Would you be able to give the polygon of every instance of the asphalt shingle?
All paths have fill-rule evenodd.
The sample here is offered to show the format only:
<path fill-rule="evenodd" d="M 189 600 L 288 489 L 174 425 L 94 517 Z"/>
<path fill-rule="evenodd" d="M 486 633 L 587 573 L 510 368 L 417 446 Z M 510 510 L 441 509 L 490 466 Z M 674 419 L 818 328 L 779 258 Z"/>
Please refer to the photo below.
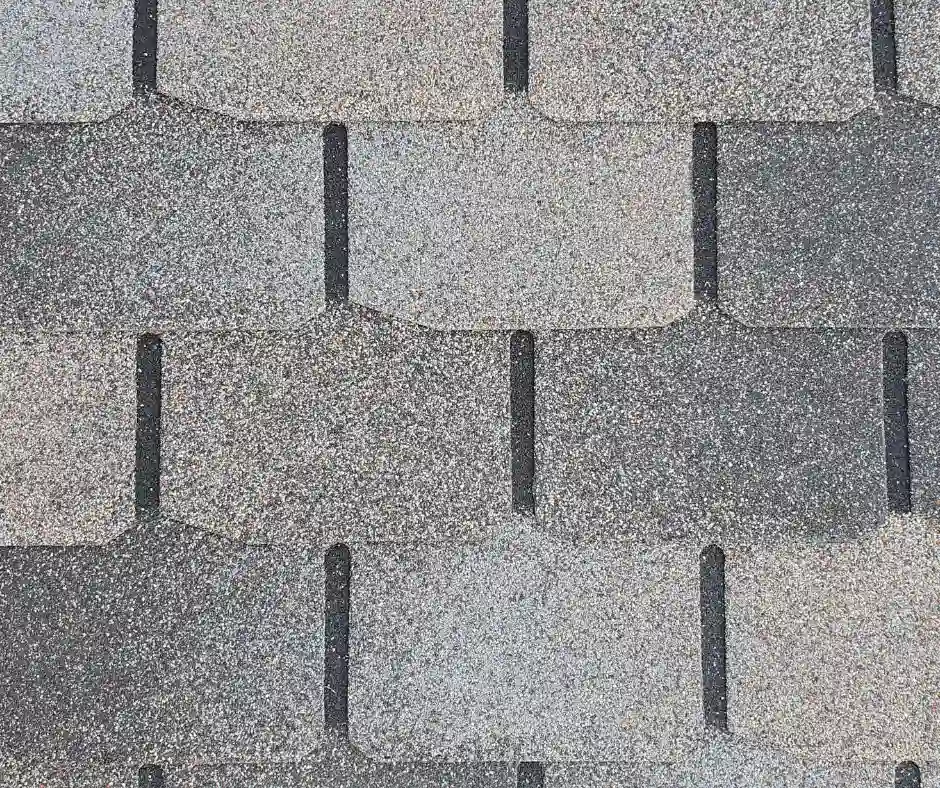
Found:
<path fill-rule="evenodd" d="M 350 643 L 350 740 L 366 753 L 383 760 L 432 759 L 453 760 L 662 759 L 677 757 L 699 737 L 702 728 L 698 552 L 683 543 L 642 551 L 625 546 L 571 545 L 533 534 L 479 545 L 414 548 L 407 546 L 364 546 L 354 551 Z"/>
<path fill-rule="evenodd" d="M 60 335 L 3 333 L 0 342 L 0 545 L 104 543 L 133 522 L 135 443 L 135 339 L 116 335 Z"/>
<path fill-rule="evenodd" d="M 721 127 L 719 131 L 719 283 L 721 307 L 748 325 L 801 326 L 939 326 L 940 314 L 940 213 L 936 209 L 940 176 L 940 112 L 888 99 L 879 108 L 844 124 L 775 124 Z"/>
<path fill-rule="evenodd" d="M 849 761 L 893 761 L 900 755 L 918 760 L 938 757 L 936 697 L 940 691 L 940 665 L 935 658 L 940 644 L 940 590 L 935 582 L 940 565 L 937 524 L 910 517 L 896 517 L 879 533 L 860 541 L 826 545 L 787 543 L 729 549 L 726 564 L 728 610 L 729 718 L 732 731 L 745 739 L 818 758 Z"/>
<path fill-rule="evenodd" d="M 500 527 L 510 511 L 508 336 L 492 334 L 446 334 L 401 324 L 354 309 L 330 309 L 304 332 L 170 336 L 164 344 L 164 511 L 187 522 L 243 538 L 266 540 L 415 539 L 476 539 Z"/>
<path fill-rule="evenodd" d="M 940 514 L 940 333 L 925 331 L 907 332 L 908 342 L 908 385 L 910 461 L 912 505 L 914 511 L 933 516 Z"/>
<path fill-rule="evenodd" d="M 685 533 L 802 536 L 813 534 L 850 535 L 879 525 L 886 511 L 880 336 L 862 332 L 754 331 L 728 321 L 697 316 L 664 329 L 632 332 L 544 332 L 536 336 L 536 505 L 539 516 L 552 531 L 590 538 L 632 537 L 651 538 Z"/>
<path fill-rule="evenodd" d="M 106 548 L 11 549 L 0 552 L 0 639 L 6 646 L 0 674 L 6 709 L 0 721 L 0 760 L 28 763 L 65 761 L 143 763 L 169 759 L 201 760 L 300 757 L 318 747 L 322 734 L 323 556 L 319 551 L 249 547 L 227 543 L 209 535 L 161 528 L 152 532 L 134 531 Z"/>
<path fill-rule="evenodd" d="M 494 0 L 427 0 L 420 5 L 387 3 L 285 0 L 161 0 L 159 8 L 160 54 L 158 61 L 158 89 L 193 103 L 238 117 L 257 120 L 338 119 L 405 120 L 459 120 L 479 117 L 500 101 L 502 92 L 502 4 Z"/>
<path fill-rule="evenodd" d="M 104 766 L 62 762 L 31 765 L 5 764 L 0 772 L 0 788 L 138 788 L 138 772 L 136 768 L 119 765 Z"/>
<path fill-rule="evenodd" d="M 0 216 L 5 227 L 0 246 L 5 263 L 0 272 L 0 327 L 82 330 L 98 329 L 143 330 L 251 327 L 284 329 L 312 317 L 323 304 L 323 186 L 321 130 L 317 128 L 248 126 L 162 100 L 140 102 L 114 119 L 99 124 L 0 128 Z"/>
<path fill-rule="evenodd" d="M 61 0 L 16 0 L 0 6 L 0 123 L 76 121 L 100 120 L 118 112 L 132 100 L 131 59 L 133 0 L 98 0 L 86 3 L 72 3 Z"/>
<path fill-rule="evenodd" d="M 350 176 L 350 298 L 384 312 L 437 328 L 574 327 L 668 324 L 692 306 L 691 167 L 691 126 L 560 125 L 540 118 L 523 103 L 512 103 L 484 124 L 351 126 L 349 140 Z"/>
<path fill-rule="evenodd" d="M 940 63 L 935 56 L 940 43 L 940 5 L 934 0 L 894 0 L 897 46 L 898 89 L 901 93 L 932 104 L 940 104 Z"/>
<path fill-rule="evenodd" d="M 609 120 L 658 121 L 688 119 L 715 120 L 835 120 L 849 117 L 873 101 L 869 0 L 830 0 L 824 3 L 769 3 L 764 0 L 711 0 L 705 4 L 688 0 L 562 0 L 532 0 L 529 7 L 531 62 L 530 85 L 534 104 L 553 118 L 572 120 Z"/>

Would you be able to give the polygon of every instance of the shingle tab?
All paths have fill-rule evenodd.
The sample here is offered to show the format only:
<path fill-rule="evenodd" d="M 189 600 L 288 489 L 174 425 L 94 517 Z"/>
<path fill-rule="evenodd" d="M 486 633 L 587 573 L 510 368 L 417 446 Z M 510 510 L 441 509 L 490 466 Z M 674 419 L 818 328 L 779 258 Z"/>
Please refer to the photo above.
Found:
<path fill-rule="evenodd" d="M 551 116 L 561 119 L 658 121 L 684 119 L 720 120 L 739 119 L 834 120 L 849 117 L 873 100 L 869 0 L 830 0 L 824 3 L 769 3 L 764 0 L 712 0 L 706 4 L 689 0 L 560 0 L 532 0 L 529 7 L 531 62 L 530 85 L 534 104 Z"/>
<path fill-rule="evenodd" d="M 137 767 L 116 764 L 106 765 L 96 765 L 62 762 L 60 763 L 26 764 L 4 763 L 0 776 L 0 788 L 139 788 Z"/>
<path fill-rule="evenodd" d="M 94 2 L 74 3 L 63 0 L 16 0 L 0 6 L 0 123 L 48 121 L 86 121 L 103 119 L 126 107 L 132 99 L 131 65 L 133 0 L 98 0 Z"/>
<path fill-rule="evenodd" d="M 263 120 L 325 120 L 340 119 L 408 120 L 455 120 L 479 117 L 502 99 L 502 4 L 496 0 L 425 0 L 419 10 L 412 4 L 291 0 L 161 0 L 159 9 L 160 53 L 158 60 L 158 84 L 161 91 L 240 118 Z"/>
<path fill-rule="evenodd" d="M 6 333 L 0 337 L 0 545 L 103 543 L 133 522 L 135 443 L 135 353 L 133 337 L 76 335 L 18 334 Z"/>
<path fill-rule="evenodd" d="M 543 333 L 536 338 L 536 505 L 540 518 L 553 530 L 586 537 L 630 536 L 643 538 L 680 533 L 797 534 L 815 533 L 848 534 L 879 524 L 886 510 L 880 335 L 847 332 L 753 331 L 728 321 L 695 318 L 658 331 Z"/>
<path fill-rule="evenodd" d="M 900 93 L 934 104 L 940 104 L 940 61 L 936 56 L 940 43 L 940 5 L 934 0 L 894 0 L 897 47 L 898 89 Z"/>
<path fill-rule="evenodd" d="M 744 738 L 820 758 L 848 760 L 895 760 L 901 755 L 917 760 L 937 757 L 937 697 L 940 690 L 940 667 L 935 657 L 940 646 L 940 592 L 935 581 L 940 567 L 940 539 L 936 527 L 916 518 L 898 516 L 881 532 L 861 541 L 824 545 L 785 543 L 727 551 L 729 709 L 732 731 Z"/>
<path fill-rule="evenodd" d="M 775 124 L 721 127 L 719 134 L 719 284 L 721 306 L 746 324 L 792 326 L 939 326 L 940 318 L 940 213 L 935 209 L 940 197 L 940 112 L 889 101 L 878 110 L 844 124 L 820 125 Z"/>
<path fill-rule="evenodd" d="M 0 244 L 4 264 L 0 270 L 0 327 L 84 330 L 92 329 L 161 330 L 179 328 L 284 328 L 313 316 L 323 301 L 323 255 L 322 144 L 320 128 L 262 128 L 245 125 L 162 101 L 142 102 L 109 122 L 80 126 L 11 127 L 0 130 L 0 213 L 5 227 Z"/>
<path fill-rule="evenodd" d="M 381 759 L 495 759 L 506 760 L 629 759 L 662 760 L 683 752 L 699 737 L 702 728 L 698 556 L 696 548 L 682 543 L 641 552 L 625 546 L 574 546 L 536 534 L 512 540 L 460 547 L 364 546 L 353 553 L 354 585 L 350 629 L 350 740 L 363 751 Z"/>
<path fill-rule="evenodd" d="M 164 340 L 164 510 L 175 517 L 241 538 L 291 540 L 478 538 L 498 527 L 510 511 L 508 340 L 505 335 L 437 333 L 351 310 L 330 309 L 304 333 L 274 334 L 181 335 Z"/>
<path fill-rule="evenodd" d="M 426 325 L 443 328 L 663 325 L 685 313 L 692 306 L 691 167 L 691 126 L 560 125 L 540 118 L 523 106 L 512 105 L 483 125 L 354 126 L 350 128 L 350 298 L 363 304 Z"/>
<path fill-rule="evenodd" d="M 912 504 L 914 511 L 934 516 L 940 515 L 940 332 L 913 331 L 908 333 L 908 374 L 909 434 Z"/>
<path fill-rule="evenodd" d="M 108 548 L 13 549 L 0 552 L 0 639 L 5 645 L 0 677 L 6 708 L 0 722 L 0 760 L 140 763 L 178 759 L 187 760 L 298 757 L 316 749 L 322 736 L 322 641 L 323 613 L 322 552 L 233 545 L 205 534 L 136 531 Z"/>

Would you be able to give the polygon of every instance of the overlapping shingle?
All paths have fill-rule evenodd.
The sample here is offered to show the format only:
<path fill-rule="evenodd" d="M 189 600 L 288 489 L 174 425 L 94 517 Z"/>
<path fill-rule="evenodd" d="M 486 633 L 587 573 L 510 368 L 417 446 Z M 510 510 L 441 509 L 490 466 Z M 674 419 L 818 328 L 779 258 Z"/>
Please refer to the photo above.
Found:
<path fill-rule="evenodd" d="M 350 129 L 350 298 L 390 314 L 442 329 L 546 326 L 575 327 L 666 324 L 690 309 L 692 297 L 691 182 L 691 128 L 687 126 L 583 126 L 548 122 L 517 103 L 482 125 L 442 125 L 354 126 Z"/>
<path fill-rule="evenodd" d="M 850 535 L 877 526 L 886 513 L 880 336 L 869 333 L 750 330 L 726 320 L 706 320 L 699 316 L 658 331 L 543 333 L 536 338 L 536 510 L 549 529 L 590 538 L 655 537 L 679 533 L 802 536 L 815 533 Z"/>
<path fill-rule="evenodd" d="M 350 649 L 350 739 L 366 753 L 383 760 L 541 759 L 662 760 L 678 756 L 699 737 L 701 725 L 698 551 L 685 543 L 638 552 L 629 547 L 572 545 L 534 535 L 507 541 L 460 547 L 365 546 L 354 551 Z"/>
<path fill-rule="evenodd" d="M 305 541 L 349 539 L 472 539 L 497 530 L 510 509 L 508 339 L 505 335 L 436 333 L 345 308 L 330 309 L 305 332 L 174 336 L 166 339 L 164 363 L 164 511 L 185 521 L 243 538 Z"/>
<path fill-rule="evenodd" d="M 834 120 L 849 117 L 873 100 L 869 4 L 866 0 L 834 0 L 824 3 L 769 3 L 759 0 L 713 0 L 705 4 L 686 0 L 590 0 L 533 0 L 529 6 L 531 62 L 530 84 L 533 103 L 553 118 L 573 120 L 612 120 L 657 121 L 687 119 L 716 120 Z"/>
<path fill-rule="evenodd" d="M 241 118 L 259 120 L 456 120 L 480 117 L 500 100 L 502 89 L 502 5 L 494 0 L 428 0 L 420 5 L 362 2 L 346 3 L 262 0 L 164 0 L 159 7 L 160 53 L 158 60 L 158 89 L 198 105 Z"/>
<path fill-rule="evenodd" d="M 5 227 L 0 245 L 4 263 L 0 271 L 0 327 L 82 330 L 96 329 L 149 330 L 294 326 L 314 315 L 323 302 L 323 208 L 322 141 L 319 127 L 251 127 L 164 101 L 142 102 L 110 121 L 82 126 L 22 126 L 0 129 L 0 211 Z"/>
<path fill-rule="evenodd" d="M 721 127 L 719 131 L 719 283 L 722 308 L 749 325 L 802 326 L 940 326 L 940 214 L 936 209 L 940 140 L 938 111 L 888 100 L 877 110 L 840 125 L 778 124 Z"/>
<path fill-rule="evenodd" d="M 123 762 L 137 764 L 158 760 L 232 760 L 299 757 L 316 750 L 322 734 L 322 641 L 323 611 L 322 554 L 318 551 L 244 547 L 202 533 L 161 531 L 132 533 L 106 548 L 11 549 L 0 552 L 0 639 L 5 645 L 0 677 L 6 709 L 0 721 L 0 761 L 39 762 Z"/>
<path fill-rule="evenodd" d="M 904 756 L 924 761 L 937 757 L 937 695 L 940 690 L 940 665 L 935 657 L 940 643 L 940 590 L 935 582 L 940 565 L 940 544 L 935 524 L 911 517 L 894 519 L 879 533 L 861 541 L 826 545 L 791 543 L 728 550 L 727 558 L 729 718 L 732 731 L 749 740 L 818 758 L 866 761 L 891 760 Z"/>
<path fill-rule="evenodd" d="M 894 0 L 896 26 L 898 87 L 900 93 L 934 104 L 940 104 L 940 64 L 937 60 L 936 54 L 940 41 L 940 6 L 933 0 Z"/>
<path fill-rule="evenodd" d="M 908 332 L 908 385 L 910 460 L 912 504 L 914 511 L 933 516 L 940 514 L 940 334 L 927 331 Z"/>
<path fill-rule="evenodd" d="M 15 0 L 0 7 L 0 123 L 86 121 L 103 119 L 117 112 L 130 103 L 132 96 L 131 56 L 133 0 L 98 0 L 88 3 L 75 3 L 64 0 Z"/>
<path fill-rule="evenodd" d="M 135 443 L 135 357 L 133 337 L 107 335 L 4 334 L 0 337 L 0 545 L 104 543 L 133 522 Z"/>

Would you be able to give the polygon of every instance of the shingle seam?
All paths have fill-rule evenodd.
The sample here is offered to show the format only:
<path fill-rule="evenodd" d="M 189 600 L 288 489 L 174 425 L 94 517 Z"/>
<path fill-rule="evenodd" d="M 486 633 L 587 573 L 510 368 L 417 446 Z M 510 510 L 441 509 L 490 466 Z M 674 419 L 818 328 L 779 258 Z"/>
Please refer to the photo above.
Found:
<path fill-rule="evenodd" d="M 507 93 L 524 93 L 528 91 L 529 81 L 528 0 L 504 0 L 503 7 L 503 64 L 504 88 Z"/>
<path fill-rule="evenodd" d="M 349 296 L 349 245 L 348 222 L 348 139 L 347 128 L 339 124 L 330 124 L 324 128 L 323 139 L 324 259 L 324 279 L 327 302 L 346 302 Z"/>
<path fill-rule="evenodd" d="M 145 765 L 140 768 L 138 772 L 138 788 L 164 788 L 164 773 L 162 767 L 155 765 Z"/>
<path fill-rule="evenodd" d="M 135 0 L 133 21 L 132 66 L 132 77 L 134 93 L 138 95 L 157 92 L 157 27 L 158 23 L 157 12 L 157 0 Z"/>
<path fill-rule="evenodd" d="M 717 219 L 718 154 L 717 125 L 713 123 L 696 123 L 693 129 L 692 187 L 693 191 L 693 240 L 694 294 L 697 302 L 714 303 L 718 300 Z"/>
<path fill-rule="evenodd" d="M 898 84 L 896 50 L 894 0 L 871 0 L 871 34 L 874 84 L 876 92 L 896 93 Z"/>
<path fill-rule="evenodd" d="M 510 337 L 510 432 L 511 454 L 511 478 L 513 511 L 525 514 L 535 514 L 534 484 L 536 471 L 535 464 L 535 352 L 533 335 L 526 331 L 516 331 Z"/>
<path fill-rule="evenodd" d="M 911 761 L 904 761 L 897 764 L 895 771 L 895 788 L 921 788 L 921 773 L 918 765 Z"/>
<path fill-rule="evenodd" d="M 145 333 L 138 338 L 136 356 L 137 409 L 135 447 L 135 514 L 138 519 L 158 514 L 160 501 L 160 451 L 162 380 L 162 342 L 159 336 Z"/>
<path fill-rule="evenodd" d="M 883 340 L 883 368 L 884 382 L 883 389 L 886 486 L 889 510 L 895 513 L 909 513 L 911 509 L 911 482 L 908 405 L 908 345 L 906 335 L 899 331 L 886 333 Z"/>
<path fill-rule="evenodd" d="M 351 555 L 348 547 L 338 543 L 326 551 L 324 562 L 324 586 L 325 595 L 324 618 L 324 675 L 323 700 L 324 726 L 327 732 L 341 739 L 348 739 L 349 636 L 350 618 Z"/>
<path fill-rule="evenodd" d="M 723 731 L 728 730 L 727 685 L 726 607 L 725 572 L 725 556 L 723 550 L 715 545 L 709 545 L 700 553 L 700 601 L 701 623 L 702 691 L 704 721 L 707 726 Z"/>
<path fill-rule="evenodd" d="M 517 788 L 543 788 L 544 784 L 544 766 L 538 762 L 522 762 L 518 765 L 517 776 Z"/>

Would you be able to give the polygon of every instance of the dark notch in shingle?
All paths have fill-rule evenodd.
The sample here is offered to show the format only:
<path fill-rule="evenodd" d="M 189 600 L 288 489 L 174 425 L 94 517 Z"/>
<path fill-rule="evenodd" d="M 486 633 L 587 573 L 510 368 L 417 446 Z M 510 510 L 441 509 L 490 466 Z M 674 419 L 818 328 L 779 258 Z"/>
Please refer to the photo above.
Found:
<path fill-rule="evenodd" d="M 909 761 L 905 761 L 897 764 L 895 771 L 895 788 L 921 788 L 921 775 L 919 767 L 916 763 Z"/>
<path fill-rule="evenodd" d="M 717 545 L 710 545 L 702 550 L 700 557 L 700 591 L 703 710 L 706 725 L 722 730 L 728 729 L 727 703 L 726 620 L 725 579 L 725 555 Z"/>
<path fill-rule="evenodd" d="M 162 369 L 162 343 L 159 335 L 145 334 L 138 338 L 136 357 L 137 389 L 136 448 L 135 471 L 135 510 L 137 518 L 156 513 L 159 507 L 160 489 L 160 436 Z"/>
<path fill-rule="evenodd" d="M 157 72 L 156 68 L 157 48 L 157 0 L 135 0 L 133 28 L 132 61 L 132 77 L 135 94 L 149 93 L 157 90 Z"/>
<path fill-rule="evenodd" d="M 875 89 L 880 92 L 897 92 L 897 71 L 894 4 L 893 0 L 871 0 L 871 24 L 873 64 Z"/>
<path fill-rule="evenodd" d="M 164 777 L 162 768 L 154 765 L 147 765 L 140 768 L 138 772 L 138 784 L 139 788 L 164 788 Z"/>
<path fill-rule="evenodd" d="M 908 345 L 906 337 L 902 332 L 889 332 L 883 339 L 884 403 L 884 429 L 887 493 L 889 510 L 896 513 L 907 513 L 911 511 L 911 482 L 909 453 L 907 376 L 908 372 Z"/>
<path fill-rule="evenodd" d="M 520 513 L 535 514 L 534 490 L 535 468 L 535 361 L 534 338 L 529 331 L 517 331 L 512 334 L 510 342 L 510 422 L 511 468 L 513 510 Z"/>
<path fill-rule="evenodd" d="M 507 93 L 525 93 L 528 89 L 529 49 L 528 38 L 528 0 L 504 0 L 503 54 L 504 84 Z"/>
<path fill-rule="evenodd" d="M 543 788 L 544 784 L 544 769 L 541 763 L 535 762 L 521 762 L 518 767 L 517 776 L 517 788 Z"/>
<path fill-rule="evenodd" d="M 325 266 L 325 289 L 327 301 L 347 301 L 349 292 L 348 258 L 348 139 L 346 126 L 331 124 L 325 127 L 323 134 L 324 220 Z"/>
<path fill-rule="evenodd" d="M 698 301 L 715 302 L 718 297 L 717 235 L 717 126 L 712 123 L 696 123 L 693 132 L 693 154 L 692 171 L 693 193 L 694 294 Z"/>
<path fill-rule="evenodd" d="M 348 737 L 349 625 L 351 567 L 350 551 L 347 546 L 338 543 L 326 551 L 324 563 L 325 579 L 324 696 L 324 723 L 326 730 L 343 738 Z"/>

